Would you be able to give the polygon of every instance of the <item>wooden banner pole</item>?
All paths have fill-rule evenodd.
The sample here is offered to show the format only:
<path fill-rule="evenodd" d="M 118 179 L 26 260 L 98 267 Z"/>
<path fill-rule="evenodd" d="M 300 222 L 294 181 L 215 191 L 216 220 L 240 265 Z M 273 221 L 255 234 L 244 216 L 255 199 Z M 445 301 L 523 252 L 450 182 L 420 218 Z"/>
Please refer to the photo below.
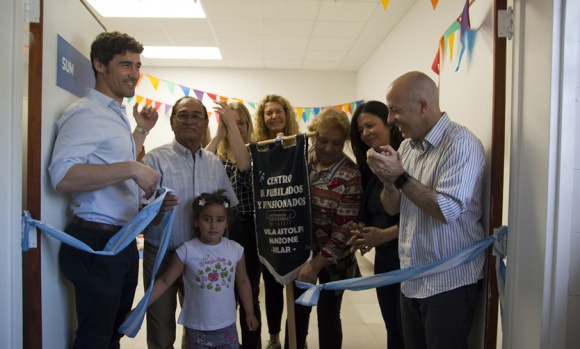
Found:
<path fill-rule="evenodd" d="M 289 349 L 297 349 L 296 336 L 296 323 L 295 319 L 294 296 L 294 291 L 293 282 L 285 286 L 286 294 L 287 315 L 288 331 L 286 335 L 289 341 L 288 340 L 289 345 Z M 282 347 L 284 344 L 282 341 Z"/>

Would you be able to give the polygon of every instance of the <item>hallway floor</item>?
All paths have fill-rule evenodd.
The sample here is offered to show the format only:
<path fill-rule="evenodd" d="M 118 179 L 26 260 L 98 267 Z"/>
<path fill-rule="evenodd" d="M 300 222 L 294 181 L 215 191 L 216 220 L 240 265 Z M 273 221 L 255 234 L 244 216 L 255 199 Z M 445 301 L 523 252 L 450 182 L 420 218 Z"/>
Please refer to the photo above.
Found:
<path fill-rule="evenodd" d="M 386 348 L 386 332 L 379 309 L 374 289 L 365 291 L 346 291 L 343 299 L 341 316 L 343 327 L 343 349 L 379 349 Z M 147 349 L 145 323 L 135 338 L 122 337 L 121 349 Z M 314 309 L 311 314 L 308 341 L 308 349 L 319 349 L 316 311 Z M 359 266 L 363 275 L 373 275 L 373 265 L 365 258 L 358 255 Z M 141 274 L 137 291 L 135 304 L 142 298 L 143 294 Z M 265 324 L 264 297 L 263 287 L 260 292 L 260 301 L 262 305 L 262 320 Z M 268 337 L 267 328 L 262 328 L 262 335 L 263 347 L 265 347 Z M 181 344 L 181 338 L 177 338 L 174 348 L 179 349 Z M 282 341 L 284 334 L 282 330 Z"/>

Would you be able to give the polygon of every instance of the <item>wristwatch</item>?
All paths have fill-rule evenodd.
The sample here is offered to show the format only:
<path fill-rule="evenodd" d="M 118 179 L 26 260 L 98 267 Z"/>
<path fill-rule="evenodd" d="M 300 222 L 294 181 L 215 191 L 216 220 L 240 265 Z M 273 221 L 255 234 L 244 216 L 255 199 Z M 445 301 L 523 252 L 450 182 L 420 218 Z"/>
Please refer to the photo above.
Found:
<path fill-rule="evenodd" d="M 411 178 L 412 178 L 407 172 L 403 172 L 395 181 L 394 184 L 397 189 L 401 189 L 406 182 Z"/>
<path fill-rule="evenodd" d="M 145 136 L 147 136 L 149 133 L 149 131 L 142 127 L 137 125 L 135 128 L 135 132 L 136 131 L 144 135 Z"/>

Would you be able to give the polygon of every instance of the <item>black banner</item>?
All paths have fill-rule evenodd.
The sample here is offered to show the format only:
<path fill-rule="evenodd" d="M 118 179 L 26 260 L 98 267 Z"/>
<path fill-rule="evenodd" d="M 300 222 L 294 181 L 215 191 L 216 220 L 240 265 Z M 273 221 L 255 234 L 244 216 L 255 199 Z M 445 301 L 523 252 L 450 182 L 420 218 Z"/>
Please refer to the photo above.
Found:
<path fill-rule="evenodd" d="M 255 143 L 250 145 L 253 171 L 253 186 L 256 229 L 259 258 L 280 284 L 286 285 L 295 279 L 301 266 L 305 264 L 311 256 L 312 236 L 312 226 L 309 179 L 307 167 L 307 137 L 303 134 L 295 136 L 295 145 L 284 145 L 282 140 L 277 140 L 272 144 L 258 147 Z"/>

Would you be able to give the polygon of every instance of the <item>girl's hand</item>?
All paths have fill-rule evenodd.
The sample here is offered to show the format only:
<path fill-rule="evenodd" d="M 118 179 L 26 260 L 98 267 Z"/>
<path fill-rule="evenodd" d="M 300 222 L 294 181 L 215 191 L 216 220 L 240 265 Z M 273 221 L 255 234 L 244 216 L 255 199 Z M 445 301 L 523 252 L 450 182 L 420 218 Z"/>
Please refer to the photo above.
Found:
<path fill-rule="evenodd" d="M 259 325 L 259 322 L 257 318 L 253 314 L 251 315 L 246 315 L 246 322 L 247 326 L 250 331 L 256 331 Z"/>

